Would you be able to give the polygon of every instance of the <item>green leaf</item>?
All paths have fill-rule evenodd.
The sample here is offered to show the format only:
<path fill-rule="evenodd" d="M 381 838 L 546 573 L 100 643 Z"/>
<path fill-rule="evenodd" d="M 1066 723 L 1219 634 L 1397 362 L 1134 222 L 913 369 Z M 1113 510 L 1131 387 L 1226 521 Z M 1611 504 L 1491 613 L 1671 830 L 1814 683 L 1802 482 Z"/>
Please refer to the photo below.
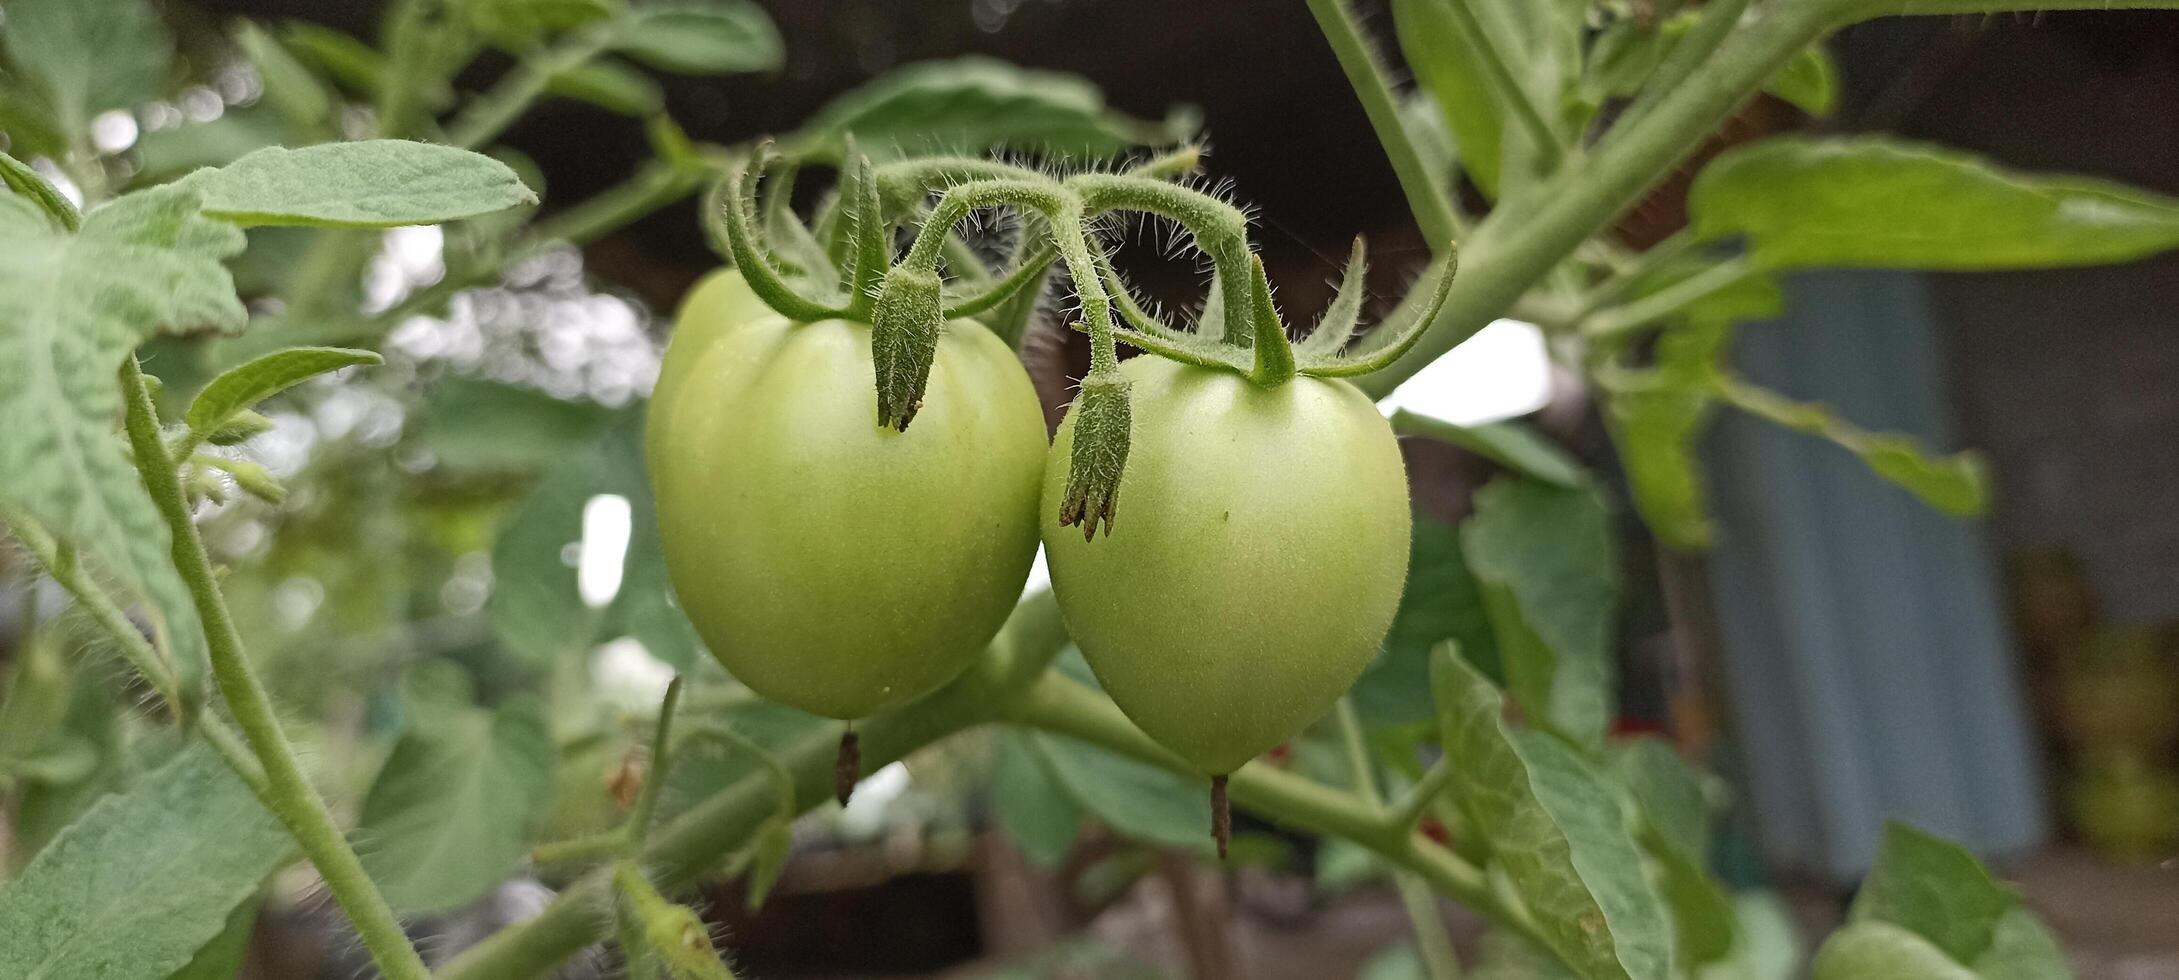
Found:
<path fill-rule="evenodd" d="M 1063 736 L 1037 732 L 1024 734 L 1047 772 L 1083 810 L 1121 835 L 1136 840 L 1199 852 L 1210 849 L 1211 817 L 1207 783 L 1111 753 L 1103 749 Z"/>
<path fill-rule="evenodd" d="M 384 55 L 374 48 L 349 34 L 305 21 L 288 21 L 281 26 L 281 38 L 297 56 L 350 91 L 365 95 L 374 95 L 382 88 L 387 69 Z"/>
<path fill-rule="evenodd" d="M 1774 893 L 1763 891 L 1745 891 L 1733 896 L 1734 920 L 1733 948 L 1725 960 L 1702 965 L 1696 972 L 1697 980 L 1790 980 L 1801 975 L 1803 952 L 1799 926 L 1788 908 Z"/>
<path fill-rule="evenodd" d="M 555 751 L 551 733 L 538 702 L 527 696 L 515 697 L 490 710 L 471 704 L 467 675 L 449 662 L 421 664 L 406 677 L 404 702 L 410 721 L 375 780 L 363 805 L 357 835 L 370 844 L 360 853 L 365 867 L 397 912 L 417 914 L 449 909 L 469 902 L 490 889 L 529 851 L 531 832 L 549 804 Z"/>
<path fill-rule="evenodd" d="M 1865 880 L 1850 913 L 1851 922 L 1886 922 L 1920 935 L 1961 965 L 1973 962 L 1991 948 L 2000 921 L 2019 905 L 2019 895 L 1994 879 L 1973 854 L 1961 846 L 1893 820 L 1887 826 L 1875 866 Z"/>
<path fill-rule="evenodd" d="M 235 980 L 241 972 L 262 903 L 261 899 L 254 897 L 235 906 L 220 933 L 199 949 L 185 966 L 169 976 L 165 980 Z"/>
<path fill-rule="evenodd" d="M 2072 980 L 2073 971 L 2050 931 L 2025 906 L 2009 910 L 1999 919 L 1989 947 L 1972 962 L 1973 971 L 1985 980 Z"/>
<path fill-rule="evenodd" d="M 1697 859 L 1668 846 L 1653 851 L 1658 869 L 1658 883 L 1671 914 L 1678 953 L 1683 962 L 1697 966 L 1725 961 L 1732 952 L 1736 938 L 1737 915 L 1732 899 L 1721 885 Z"/>
<path fill-rule="evenodd" d="M 1463 556 L 1457 527 L 1440 521 L 1418 518 L 1413 524 L 1408 574 L 1400 604 L 1381 653 L 1357 682 L 1351 693 L 1359 716 L 1371 727 L 1428 723 L 1435 717 L 1428 684 L 1430 649 L 1444 639 L 1456 640 L 1463 655 L 1488 673 L 1497 673 L 1499 660 L 1490 620 L 1477 584 Z"/>
<path fill-rule="evenodd" d="M 552 94 L 588 102 L 616 113 L 638 118 L 646 118 L 663 111 L 664 94 L 657 82 L 638 70 L 610 59 L 599 59 L 583 63 L 555 74 L 547 84 L 547 91 Z"/>
<path fill-rule="evenodd" d="M 1528 479 L 1499 478 L 1476 495 L 1476 509 L 1462 529 L 1464 554 L 1483 594 L 1498 641 L 1500 661 L 1510 689 L 1534 723 L 1545 723 L 1583 745 L 1599 744 L 1609 720 L 1610 641 L 1617 598 L 1616 567 L 1607 512 L 1599 490 L 1567 489 Z"/>
<path fill-rule="evenodd" d="M 1587 475 L 1574 459 L 1526 425 L 1510 421 L 1464 426 L 1401 409 L 1391 418 L 1395 430 L 1403 434 L 1424 435 L 1454 444 L 1521 474 L 1561 487 L 1580 488 L 1586 484 Z"/>
<path fill-rule="evenodd" d="M 1828 117 L 1835 107 L 1838 90 L 1838 75 L 1836 66 L 1827 49 L 1819 42 L 1803 49 L 1774 75 L 1765 87 L 1769 93 L 1817 117 Z"/>
<path fill-rule="evenodd" d="M 370 351 L 322 347 L 300 347 L 286 349 L 262 356 L 227 371 L 212 380 L 191 402 L 185 417 L 188 425 L 197 432 L 208 434 L 217 430 L 238 413 L 248 409 L 267 398 L 314 376 L 348 367 L 383 363 L 382 356 Z"/>
<path fill-rule="evenodd" d="M 767 821 L 757 833 L 748 874 L 746 903 L 752 911 L 760 909 L 782 873 L 791 854 L 793 839 L 791 821 L 775 818 Z"/>
<path fill-rule="evenodd" d="M 655 69 L 686 74 L 713 75 L 774 70 L 784 62 L 783 44 L 770 18 L 757 5 L 739 0 L 709 0 L 705 2 L 658 3 L 637 9 L 622 22 L 615 44 L 619 51 Z"/>
<path fill-rule="evenodd" d="M 1427 90 L 1443 113 L 1460 162 L 1484 194 L 1495 199 L 1499 190 L 1504 127 L 1504 109 L 1481 65 L 1481 56 L 1446 5 L 1454 0 L 1392 0 L 1392 14 L 1402 55 L 1423 89 Z"/>
<path fill-rule="evenodd" d="M 1979 270 L 2100 264 L 2130 261 L 2179 247 L 2179 202 L 2119 184 L 2082 177 L 2028 175 L 2005 170 L 1972 156 L 1932 146 L 1875 138 L 1828 139 L 1789 137 L 1762 141 L 1720 156 L 1699 175 L 1690 192 L 1689 205 L 1695 231 L 1707 240 L 1745 234 L 1757 261 L 1771 268 L 1818 266 Z"/>
<path fill-rule="evenodd" d="M 993 813 L 1029 861 L 1044 868 L 1058 865 L 1072 849 L 1078 834 L 1083 811 L 1047 769 L 1041 756 L 1025 734 L 1009 729 L 1000 731 L 995 740 L 991 793 Z"/>
<path fill-rule="evenodd" d="M 1664 543 L 1678 549 L 1704 549 L 1712 542 L 1714 530 L 1708 514 L 1707 491 L 1696 445 L 1712 413 L 1712 399 L 1703 391 L 1678 386 L 1655 389 L 1611 393 L 1606 404 L 1606 417 L 1624 467 L 1632 502 L 1653 534 Z"/>
<path fill-rule="evenodd" d="M 554 464 L 565 466 L 625 416 L 593 402 L 561 399 L 532 389 L 492 381 L 449 375 L 433 384 L 418 432 L 421 444 L 435 455 L 441 464 L 459 470 L 527 470 Z"/>
<path fill-rule="evenodd" d="M 62 131 L 75 143 L 84 140 L 90 118 L 106 110 L 127 107 L 158 96 L 172 51 L 171 38 L 149 3 L 139 0 L 13 0 L 7 5 L 4 37 L 12 65 L 40 84 Z"/>
<path fill-rule="evenodd" d="M 1776 393 L 1735 380 L 1723 383 L 1722 393 L 1730 404 L 1774 423 L 1826 439 L 1859 456 L 1875 474 L 1910 491 L 1930 506 L 1956 516 L 1977 516 L 1987 507 L 1988 477 L 1986 464 L 1978 453 L 1970 451 L 1932 458 L 1913 438 L 1896 434 L 1867 432 L 1835 415 L 1822 404 L 1793 402 Z"/>
<path fill-rule="evenodd" d="M 1490 681 L 1444 645 L 1432 657 L 1432 687 L 1438 701 L 1444 749 L 1451 764 L 1453 797 L 1489 848 L 1493 867 L 1503 872 L 1530 912 L 1539 932 L 1557 956 L 1589 980 L 1661 980 L 1673 974 L 1673 934 L 1663 901 L 1644 870 L 1643 856 L 1626 827 L 1619 804 L 1584 761 L 1563 742 L 1539 732 L 1512 733 L 1503 721 L 1503 699 Z"/>
<path fill-rule="evenodd" d="M 861 151 L 875 159 L 909 153 L 948 151 L 974 153 L 1000 148 L 1079 156 L 1105 155 L 1124 149 L 1143 135 L 1108 112 L 1101 94 L 1092 83 L 1076 75 L 1024 69 L 986 57 L 966 57 L 954 60 L 919 63 L 900 68 L 836 98 L 821 109 L 794 138 L 797 148 L 835 147 L 851 136 Z M 1155 135 L 1176 140 L 1186 134 L 1162 133 Z"/>
<path fill-rule="evenodd" d="M 1711 809 L 1703 784 L 1704 775 L 1687 762 L 1669 741 L 1651 735 L 1616 742 L 1607 749 L 1606 763 L 1614 778 L 1627 789 L 1648 823 L 1666 844 L 1700 862 L 1709 852 Z"/>
<path fill-rule="evenodd" d="M 287 859 L 291 845 L 282 827 L 202 741 L 193 742 L 121 793 L 104 797 L 43 850 L 20 875 L 0 891 L 0 976 L 53 980 L 162 980 L 189 963 L 196 953 L 224 931 L 233 910 L 256 892 L 262 880 Z"/>
<path fill-rule="evenodd" d="M 1811 980 L 1977 980 L 1973 972 L 1948 958 L 1943 951 L 1914 933 L 1884 922 L 1858 922 L 1841 929 L 1826 941 L 1811 964 Z"/>
<path fill-rule="evenodd" d="M 183 189 L 164 187 L 127 195 L 87 214 L 78 235 L 61 234 L 38 207 L 15 195 L 0 197 L 0 357 L 0 429 L 12 435 L 0 443 L 0 504 L 19 508 L 149 600 L 161 619 L 159 635 L 185 677 L 202 675 L 203 635 L 194 604 L 170 562 L 168 529 L 138 479 L 113 424 L 122 409 L 116 372 L 134 347 L 157 332 L 207 327 L 230 330 L 242 326 L 246 315 L 219 260 L 242 251 L 242 232 L 198 215 L 196 195 Z"/>
<path fill-rule="evenodd" d="M 371 228 L 437 223 L 481 215 L 536 202 L 536 197 L 505 164 L 484 155 L 455 147 L 401 140 L 381 139 L 321 144 L 294 149 L 267 146 L 220 168 L 193 173 L 182 182 L 203 193 L 205 214 L 246 226 L 277 225 Z"/>
<path fill-rule="evenodd" d="M 22 196 L 38 206 L 63 230 L 74 231 L 80 227 L 81 215 L 75 206 L 51 184 L 27 165 L 5 153 L 0 153 L 0 181 L 13 193 Z"/>

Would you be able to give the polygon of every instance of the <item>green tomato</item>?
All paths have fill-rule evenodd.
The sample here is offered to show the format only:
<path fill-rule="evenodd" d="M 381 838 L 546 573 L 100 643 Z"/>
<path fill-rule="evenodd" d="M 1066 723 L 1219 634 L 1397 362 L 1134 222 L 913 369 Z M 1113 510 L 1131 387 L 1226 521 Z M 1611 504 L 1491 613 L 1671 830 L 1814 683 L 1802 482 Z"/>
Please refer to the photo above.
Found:
<path fill-rule="evenodd" d="M 757 297 L 737 270 L 730 267 L 717 270 L 700 279 L 684 296 L 676 313 L 676 326 L 670 337 L 650 399 L 653 406 L 671 404 L 694 365 L 727 326 L 774 315 L 770 307 Z M 646 457 L 652 477 L 656 481 L 659 462 L 666 456 L 656 444 L 666 427 L 653 425 L 646 429 Z"/>
<path fill-rule="evenodd" d="M 1036 509 L 1046 440 L 1041 410 L 1028 376 L 1008 346 L 974 321 L 953 321 L 940 340 L 921 411 L 905 433 L 878 426 L 869 326 L 839 319 L 799 325 L 768 311 L 753 315 L 723 290 L 684 305 L 651 408 L 648 440 L 664 557 L 683 609 L 720 663 L 762 697 L 833 718 L 858 718 L 928 693 L 960 673 L 993 636 L 1019 598 L 1037 543 Z"/>
<path fill-rule="evenodd" d="M 1113 701 L 1146 733 L 1210 775 L 1224 775 L 1318 720 L 1372 660 L 1392 621 L 1405 580 L 1411 522 L 1403 463 L 1391 427 L 1362 393 L 1343 381 L 1299 377 L 1275 389 L 1260 388 L 1236 373 L 1139 356 L 1121 367 L 1132 383 L 1132 437 L 1114 525 L 1094 542 L 1056 521 L 1072 445 L 1072 418 L 1062 424 L 1047 467 L 1042 522 L 1052 582 L 1070 632 Z"/>

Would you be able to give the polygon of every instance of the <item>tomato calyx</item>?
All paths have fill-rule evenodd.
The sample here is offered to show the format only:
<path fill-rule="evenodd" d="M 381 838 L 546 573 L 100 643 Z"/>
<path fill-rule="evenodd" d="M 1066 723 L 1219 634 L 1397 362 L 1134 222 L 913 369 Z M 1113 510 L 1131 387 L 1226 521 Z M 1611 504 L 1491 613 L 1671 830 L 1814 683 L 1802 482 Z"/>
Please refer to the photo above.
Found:
<path fill-rule="evenodd" d="M 1072 409 L 1075 420 L 1074 441 L 1070 455 L 1069 470 L 1058 519 L 1062 527 L 1082 526 L 1085 541 L 1092 539 L 1101 526 L 1109 537 L 1117 510 L 1121 478 L 1131 446 L 1132 409 L 1128 393 L 1131 384 L 1115 370 L 1105 376 L 1093 371 L 1083 382 Z"/>
<path fill-rule="evenodd" d="M 904 432 L 920 408 L 941 332 L 945 328 L 939 276 L 901 264 L 885 272 L 872 315 L 872 351 L 876 377 L 878 425 Z"/>

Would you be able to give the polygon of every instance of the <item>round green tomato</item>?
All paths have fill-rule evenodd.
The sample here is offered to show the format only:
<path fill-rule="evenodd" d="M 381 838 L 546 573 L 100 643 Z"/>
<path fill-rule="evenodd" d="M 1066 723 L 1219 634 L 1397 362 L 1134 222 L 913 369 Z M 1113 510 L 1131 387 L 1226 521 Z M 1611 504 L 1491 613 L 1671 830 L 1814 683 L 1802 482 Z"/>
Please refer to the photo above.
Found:
<path fill-rule="evenodd" d="M 669 337 L 651 399 L 653 406 L 672 403 L 692 367 L 700 360 L 701 354 L 728 326 L 776 315 L 748 286 L 739 272 L 730 267 L 716 270 L 699 280 L 684 296 L 676 313 L 676 327 Z M 653 480 L 657 479 L 658 462 L 664 457 L 656 445 L 666 427 L 653 425 L 646 429 L 646 456 Z"/>
<path fill-rule="evenodd" d="M 1210 775 L 1226 774 L 1320 718 L 1371 661 L 1391 623 L 1405 582 L 1411 521 L 1403 463 L 1391 428 L 1363 393 L 1341 381 L 1300 377 L 1273 389 L 1260 388 L 1236 373 L 1139 356 L 1121 367 L 1132 383 L 1132 439 L 1110 533 L 1087 543 L 1079 529 L 1056 524 L 1072 443 L 1072 418 L 1062 424 L 1047 467 L 1041 516 L 1052 583 L 1068 628 L 1108 694 L 1143 731 Z"/>
<path fill-rule="evenodd" d="M 1046 445 L 1041 410 L 1028 377 L 1009 347 L 973 321 L 954 321 L 940 340 L 921 411 L 905 433 L 878 426 L 869 326 L 839 319 L 799 325 L 771 313 L 743 316 L 691 301 L 676 327 L 677 336 L 710 339 L 699 348 L 677 339 L 668 352 L 648 440 L 665 560 L 682 607 L 710 649 L 733 675 L 770 700 L 822 715 L 851 720 L 925 694 L 957 675 L 994 635 L 1018 599 L 1036 548 L 1038 489 Z"/>

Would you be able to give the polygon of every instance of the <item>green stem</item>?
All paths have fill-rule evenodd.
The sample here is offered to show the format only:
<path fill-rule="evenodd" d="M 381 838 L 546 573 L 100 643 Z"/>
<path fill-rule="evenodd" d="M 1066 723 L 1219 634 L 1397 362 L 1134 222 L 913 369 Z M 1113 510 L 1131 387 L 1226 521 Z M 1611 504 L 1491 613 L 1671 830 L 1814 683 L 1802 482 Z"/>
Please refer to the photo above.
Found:
<path fill-rule="evenodd" d="M 639 847 L 647 836 L 657 804 L 672 764 L 671 747 L 672 726 L 684 684 L 683 678 L 677 674 L 669 684 L 662 700 L 650 748 L 648 770 L 626 824 L 626 838 L 632 850 Z"/>
<path fill-rule="evenodd" d="M 1650 114 L 1662 100 L 1678 89 L 1703 64 L 1730 33 L 1749 5 L 1750 0 L 1714 0 L 1704 5 L 1698 18 L 1690 29 L 1670 50 L 1644 83 L 1641 91 L 1614 123 L 1614 132 L 1631 127 Z"/>
<path fill-rule="evenodd" d="M 1392 877 L 1413 931 L 1425 976 L 1431 980 L 1459 980 L 1461 969 L 1434 895 L 1423 881 L 1410 871 L 1394 869 Z M 1382 798 L 1371 757 L 1351 697 L 1342 697 L 1335 706 L 1334 717 L 1346 754 L 1355 789 L 1362 799 L 1373 805 L 1382 805 Z M 1412 825 L 1398 825 L 1402 832 Z"/>
<path fill-rule="evenodd" d="M 248 660 L 181 487 L 176 465 L 166 456 L 150 394 L 133 357 L 121 370 L 127 409 L 126 427 L 144 482 L 172 535 L 174 564 L 190 591 L 204 625 L 213 675 L 266 778 L 265 799 L 316 868 L 341 908 L 347 913 L 381 972 L 390 980 L 427 980 L 430 974 L 305 775 L 293 749 L 280 728 L 267 692 Z"/>
<path fill-rule="evenodd" d="M 144 637 L 110 595 L 86 574 L 81 564 L 63 552 L 63 546 L 42 526 L 11 509 L 0 513 L 16 538 L 55 581 L 75 597 L 79 606 L 112 638 L 120 655 L 138 672 L 166 704 L 177 719 L 190 716 L 175 666 Z"/>
<path fill-rule="evenodd" d="M 1683 311 L 1692 304 L 1759 274 L 1761 270 L 1746 257 L 1738 257 L 1717 264 L 1661 290 L 1617 307 L 1598 312 L 1580 324 L 1582 332 L 1594 341 L 1619 341 L 1632 333 Z"/>
<path fill-rule="evenodd" d="M 1584 293 L 1573 303 L 1571 319 L 1578 321 L 1623 298 L 1646 277 L 1683 255 L 1697 244 L 1697 238 L 1692 229 L 1685 228 L 1632 257 L 1601 282 Z"/>
<path fill-rule="evenodd" d="M 485 95 L 470 103 L 451 123 L 447 142 L 460 147 L 474 149 L 497 137 L 533 104 L 560 73 L 579 67 L 597 56 L 611 40 L 611 32 L 604 28 L 593 28 L 568 37 L 552 48 L 526 56 Z"/>
<path fill-rule="evenodd" d="M 1416 221 L 1433 250 L 1460 237 L 1463 222 L 1444 185 L 1425 163 L 1402 121 L 1390 80 L 1374 45 L 1365 38 L 1346 0 L 1308 0 L 1308 5 L 1342 67 L 1392 165 Z"/>
<path fill-rule="evenodd" d="M 1453 774 L 1449 762 L 1442 758 L 1409 789 L 1407 793 L 1389 812 L 1388 825 L 1404 829 L 1414 827 L 1428 810 L 1438 794 L 1449 784 Z"/>
<path fill-rule="evenodd" d="M 1601 145 L 1584 166 L 1561 172 L 1517 201 L 1504 203 L 1472 232 L 1463 248 L 1463 269 L 1438 317 L 1412 350 L 1384 370 L 1357 380 L 1366 393 L 1379 398 L 1499 316 L 1583 242 L 1608 225 L 1687 155 L 1785 62 L 1837 24 L 1860 0 L 1802 0 L 1794 3 L 1766 5 L 1734 31 L 1696 77 L 1670 94 L 1648 117 Z"/>

